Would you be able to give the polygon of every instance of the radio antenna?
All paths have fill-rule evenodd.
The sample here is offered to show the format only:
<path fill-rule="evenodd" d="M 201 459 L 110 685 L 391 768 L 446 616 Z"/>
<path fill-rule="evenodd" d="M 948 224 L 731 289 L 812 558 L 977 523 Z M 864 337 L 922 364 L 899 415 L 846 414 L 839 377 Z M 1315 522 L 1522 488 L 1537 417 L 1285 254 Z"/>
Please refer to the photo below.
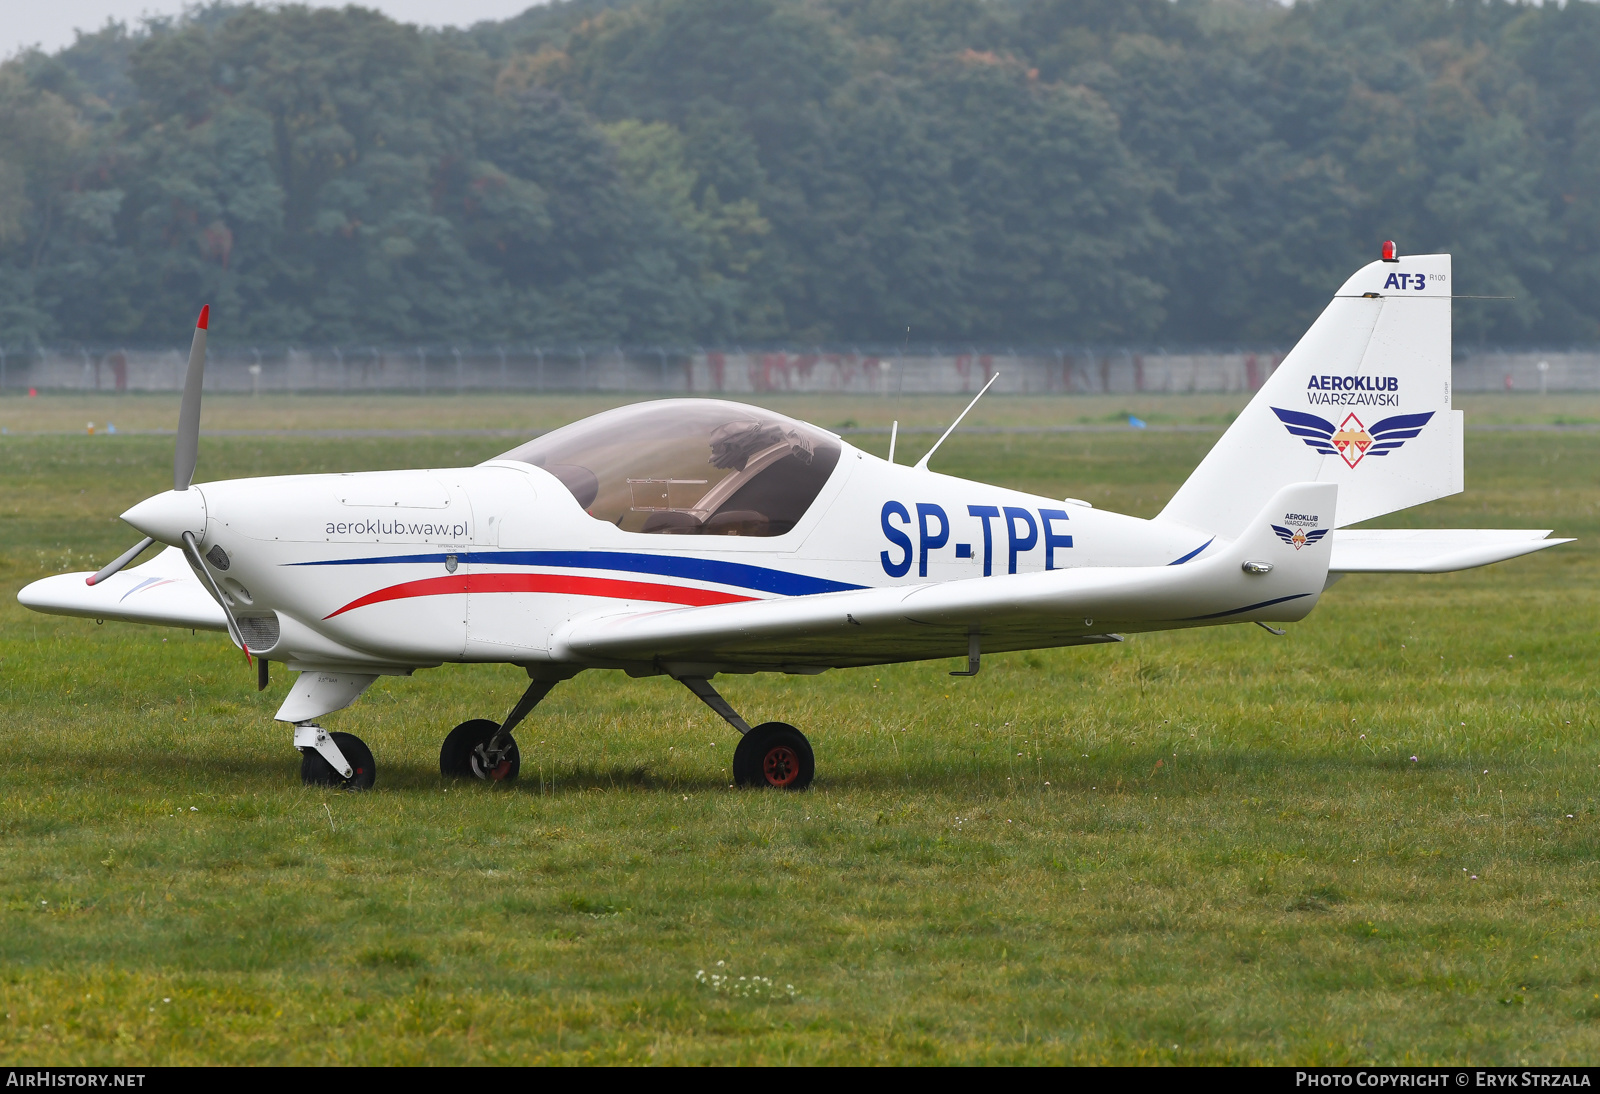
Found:
<path fill-rule="evenodd" d="M 895 462 L 896 445 L 898 430 L 898 420 L 892 422 L 887 461 L 890 465 Z M 907 325 L 900 363 L 901 369 L 900 380 L 903 388 L 905 361 L 908 350 L 911 327 Z"/>
<path fill-rule="evenodd" d="M 945 441 L 998 378 L 1000 374 L 996 372 L 945 432 L 915 465 L 915 469 L 925 469 L 931 457 Z"/>

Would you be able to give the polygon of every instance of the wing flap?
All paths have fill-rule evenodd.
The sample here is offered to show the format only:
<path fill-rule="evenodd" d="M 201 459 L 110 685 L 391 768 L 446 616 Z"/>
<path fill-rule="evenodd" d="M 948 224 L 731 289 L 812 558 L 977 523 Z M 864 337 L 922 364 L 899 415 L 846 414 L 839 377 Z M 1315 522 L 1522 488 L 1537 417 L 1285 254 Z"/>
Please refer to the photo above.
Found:
<path fill-rule="evenodd" d="M 181 551 L 170 546 L 146 564 L 119 572 L 92 587 L 85 583 L 91 572 L 56 575 L 33 582 L 18 593 L 18 601 L 24 606 L 43 613 L 208 630 L 226 630 L 226 622 L 221 608 L 195 577 Z"/>
<path fill-rule="evenodd" d="M 1487 565 L 1573 541 L 1569 539 L 1547 539 L 1550 530 L 1462 529 L 1338 530 L 1333 533 L 1330 573 L 1444 573 Z"/>

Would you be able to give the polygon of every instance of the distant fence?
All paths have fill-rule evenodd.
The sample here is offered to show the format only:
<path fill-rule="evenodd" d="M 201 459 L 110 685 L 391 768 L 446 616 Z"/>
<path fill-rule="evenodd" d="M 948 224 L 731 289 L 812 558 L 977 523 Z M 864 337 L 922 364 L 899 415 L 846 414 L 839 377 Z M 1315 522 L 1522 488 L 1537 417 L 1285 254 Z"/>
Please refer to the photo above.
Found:
<path fill-rule="evenodd" d="M 590 392 L 660 394 L 836 393 L 861 395 L 974 393 L 997 371 L 996 392 L 1012 394 L 1244 393 L 1259 388 L 1282 361 L 1282 351 L 1180 352 L 1082 349 L 950 352 L 926 349 L 877 354 L 855 351 L 607 349 L 377 347 L 261 350 L 217 349 L 208 360 L 205 389 L 217 392 L 295 394 L 342 392 Z M 0 352 L 0 396 L 33 389 L 88 392 L 164 392 L 182 389 L 186 349 L 41 349 Z M 1478 351 L 1461 356 L 1453 365 L 1457 392 L 1600 391 L 1600 351 Z"/>

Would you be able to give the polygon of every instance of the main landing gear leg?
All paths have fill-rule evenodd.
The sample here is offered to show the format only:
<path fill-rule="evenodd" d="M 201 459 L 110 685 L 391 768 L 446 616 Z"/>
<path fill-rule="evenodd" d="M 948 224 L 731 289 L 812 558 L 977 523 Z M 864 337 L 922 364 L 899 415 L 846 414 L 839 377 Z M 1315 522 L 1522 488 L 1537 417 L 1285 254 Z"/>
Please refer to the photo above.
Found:
<path fill-rule="evenodd" d="M 440 755 L 440 773 L 447 778 L 473 777 L 485 781 L 501 782 L 515 779 L 520 769 L 520 754 L 512 732 L 558 683 L 575 675 L 575 671 L 536 674 L 530 669 L 531 683 L 502 723 L 486 719 L 473 719 L 456 726 L 443 742 Z"/>
<path fill-rule="evenodd" d="M 767 722 L 751 727 L 714 688 L 705 676 L 679 676 L 678 680 L 742 735 L 734 755 L 733 774 L 737 785 L 799 790 L 809 786 L 814 776 L 814 754 L 806 737 L 796 727 L 780 722 Z"/>
<path fill-rule="evenodd" d="M 743 735 L 748 735 L 753 729 L 715 689 L 706 677 L 694 676 L 682 676 L 677 678 L 685 687 Z"/>

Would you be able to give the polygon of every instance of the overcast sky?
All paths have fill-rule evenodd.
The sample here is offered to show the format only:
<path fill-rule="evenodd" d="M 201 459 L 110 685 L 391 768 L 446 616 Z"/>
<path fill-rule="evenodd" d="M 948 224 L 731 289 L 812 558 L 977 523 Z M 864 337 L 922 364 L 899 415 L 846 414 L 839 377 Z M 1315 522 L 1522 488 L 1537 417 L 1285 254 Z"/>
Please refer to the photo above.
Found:
<path fill-rule="evenodd" d="M 73 43 L 75 29 L 95 30 L 110 18 L 133 25 L 144 14 L 172 15 L 183 11 L 183 0 L 0 0 L 0 57 L 10 56 L 29 46 L 38 45 L 50 52 Z M 467 26 L 482 20 L 507 18 L 529 8 L 536 0 L 363 0 L 360 6 L 379 9 L 397 20 L 433 26 Z M 305 0 L 316 7 L 344 7 L 344 0 Z"/>

